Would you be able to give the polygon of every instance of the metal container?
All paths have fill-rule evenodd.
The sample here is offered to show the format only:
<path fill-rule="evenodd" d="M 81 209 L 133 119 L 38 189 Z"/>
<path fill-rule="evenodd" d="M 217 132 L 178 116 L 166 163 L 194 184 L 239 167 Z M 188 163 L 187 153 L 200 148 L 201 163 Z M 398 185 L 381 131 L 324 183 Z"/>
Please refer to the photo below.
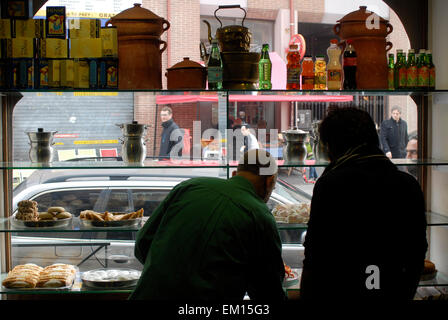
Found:
<path fill-rule="evenodd" d="M 219 21 L 220 25 L 216 32 L 216 39 L 218 40 L 220 51 L 223 52 L 237 51 L 242 52 L 248 52 L 250 48 L 251 38 L 251 34 L 248 28 L 244 26 L 244 22 L 246 15 L 246 11 L 239 5 L 221 5 L 215 10 L 214 14 L 215 18 Z M 217 17 L 216 12 L 221 9 L 231 9 L 233 8 L 237 8 L 241 9 L 244 13 L 244 15 L 241 26 L 239 25 L 234 25 L 223 27 L 221 20 Z M 211 34 L 211 26 L 206 20 L 202 20 L 207 24 L 208 28 L 208 38 L 211 44 L 212 37 Z"/>
<path fill-rule="evenodd" d="M 300 130 L 296 128 L 281 132 L 286 139 L 286 145 L 284 146 L 283 155 L 286 164 L 292 164 L 303 163 L 306 158 L 307 150 L 305 144 L 306 139 L 308 135 L 308 132 Z"/>
<path fill-rule="evenodd" d="M 223 63 L 223 89 L 250 90 L 255 90 L 259 79 L 259 64 L 260 54 L 255 52 L 222 52 L 221 55 Z"/>
<path fill-rule="evenodd" d="M 127 164 L 143 164 L 146 157 L 146 142 L 145 138 L 148 125 L 142 124 L 138 124 L 137 120 L 129 124 L 116 124 L 121 128 L 123 133 L 122 146 L 122 155 L 123 161 Z"/>
<path fill-rule="evenodd" d="M 54 135 L 58 131 L 53 131 L 45 132 L 42 128 L 38 128 L 37 132 L 26 132 L 28 136 L 30 141 L 29 143 L 31 148 L 30 147 L 29 155 L 31 162 L 36 163 L 51 163 L 53 159 L 54 153 L 53 147 L 54 143 L 53 141 Z"/>

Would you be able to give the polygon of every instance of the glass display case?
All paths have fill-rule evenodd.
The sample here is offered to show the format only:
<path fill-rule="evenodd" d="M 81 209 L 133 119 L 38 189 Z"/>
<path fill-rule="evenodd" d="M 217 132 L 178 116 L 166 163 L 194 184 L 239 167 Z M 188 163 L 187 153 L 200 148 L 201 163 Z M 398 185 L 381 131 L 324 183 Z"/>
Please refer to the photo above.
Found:
<path fill-rule="evenodd" d="M 16 265 L 32 262 L 43 266 L 56 262 L 75 264 L 79 271 L 72 287 L 59 290 L 17 290 L 1 288 L 0 294 L 130 293 L 133 288 L 91 288 L 84 285 L 81 279 L 82 272 L 98 268 L 129 268 L 141 270 L 142 265 L 133 257 L 133 245 L 136 233 L 167 194 L 178 183 L 193 176 L 211 176 L 228 179 L 236 168 L 244 143 L 244 137 L 237 132 L 239 124 L 249 124 L 261 148 L 267 149 L 277 160 L 280 173 L 278 183 L 268 204 L 269 209 L 275 210 L 276 206 L 310 203 L 314 184 L 307 178 L 308 170 L 314 168 L 319 175 L 329 162 L 325 159 L 306 158 L 300 161 L 286 159 L 284 131 L 294 126 L 308 133 L 309 143 L 313 144 L 313 125 L 324 116 L 322 111 L 332 105 L 356 105 L 367 110 L 378 124 L 388 115 L 384 112 L 394 99 L 402 99 L 405 104 L 415 104 L 415 113 L 408 115 L 419 138 L 418 157 L 413 159 L 391 159 L 402 170 L 413 170 L 425 191 L 426 167 L 448 168 L 448 159 L 430 159 L 426 155 L 427 128 L 426 109 L 433 99 L 447 99 L 448 91 L 388 91 L 370 90 L 348 91 L 292 91 L 288 90 L 256 91 L 181 91 L 159 90 L 126 91 L 76 90 L 25 90 L 21 92 L 8 91 L 2 92 L 3 116 L 3 144 L 5 161 L 0 162 L 4 175 L 3 184 L 6 216 L 0 218 L 0 232 L 5 234 L 5 248 L 8 271 Z M 19 200 L 35 200 L 42 210 L 61 205 L 72 214 L 72 218 L 64 224 L 46 226 L 18 224 L 14 217 Z M 115 124 L 135 121 L 148 124 L 146 157 L 141 164 L 123 162 L 121 129 Z M 278 228 L 283 244 L 283 255 L 285 262 L 300 273 L 303 256 L 303 240 L 306 233 L 306 223 L 278 221 Z M 183 130 L 182 155 L 167 159 L 158 155 L 161 131 L 159 114 L 162 107 L 168 105 L 173 109 L 173 118 Z M 31 162 L 26 131 L 36 131 L 37 127 L 57 131 L 53 145 L 54 155 L 52 162 Z M 80 219 L 81 212 L 87 210 L 98 212 L 132 212 L 142 208 L 145 215 L 134 224 L 122 225 L 88 225 Z M 448 218 L 437 213 L 427 212 L 428 228 L 448 226 Z M 420 282 L 420 286 L 448 286 L 448 277 L 439 272 L 435 278 Z M 285 288 L 289 292 L 299 291 L 297 283 Z M 13 189 L 15 178 L 21 183 Z M 27 171 L 31 172 L 25 179 L 22 174 Z M 3 272 L 0 281 L 7 276 Z"/>

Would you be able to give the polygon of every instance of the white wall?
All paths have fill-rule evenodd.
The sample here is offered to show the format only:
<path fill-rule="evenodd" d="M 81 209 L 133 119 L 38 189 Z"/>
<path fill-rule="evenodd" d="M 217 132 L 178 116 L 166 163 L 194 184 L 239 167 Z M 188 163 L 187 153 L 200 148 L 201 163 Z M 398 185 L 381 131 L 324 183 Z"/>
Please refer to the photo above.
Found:
<path fill-rule="evenodd" d="M 436 83 L 437 89 L 448 89 L 448 44 L 446 33 L 448 30 L 448 19 L 445 17 L 448 12 L 448 1 L 442 0 L 429 0 L 429 48 L 432 49 L 434 62 L 436 66 Z M 430 122 L 429 131 L 430 137 L 429 154 L 431 158 L 442 159 L 448 159 L 448 146 L 447 142 L 448 130 L 448 94 L 443 97 L 433 97 L 434 104 L 429 109 Z M 439 213 L 448 216 L 448 172 L 431 167 L 429 175 L 429 194 L 428 203 L 430 211 Z M 430 248 L 429 257 L 435 263 L 438 270 L 446 274 L 448 273 L 448 227 L 432 227 L 430 230 Z"/>

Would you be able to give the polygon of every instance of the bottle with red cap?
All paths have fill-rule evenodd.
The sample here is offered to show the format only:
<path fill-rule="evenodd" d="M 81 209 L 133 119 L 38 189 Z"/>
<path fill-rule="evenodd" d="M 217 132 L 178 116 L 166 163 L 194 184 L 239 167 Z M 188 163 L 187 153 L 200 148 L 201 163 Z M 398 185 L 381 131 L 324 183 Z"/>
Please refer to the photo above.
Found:
<path fill-rule="evenodd" d="M 333 38 L 330 42 L 330 46 L 327 50 L 328 58 L 329 58 L 327 68 L 327 90 L 341 90 L 342 82 L 342 74 L 341 55 L 342 51 L 338 44 L 338 40 Z"/>
<path fill-rule="evenodd" d="M 348 90 L 353 90 L 357 88 L 356 78 L 357 66 L 357 55 L 354 47 L 353 46 L 353 41 L 349 39 L 346 41 L 347 45 L 343 55 L 343 60 L 344 78 L 343 89 Z"/>

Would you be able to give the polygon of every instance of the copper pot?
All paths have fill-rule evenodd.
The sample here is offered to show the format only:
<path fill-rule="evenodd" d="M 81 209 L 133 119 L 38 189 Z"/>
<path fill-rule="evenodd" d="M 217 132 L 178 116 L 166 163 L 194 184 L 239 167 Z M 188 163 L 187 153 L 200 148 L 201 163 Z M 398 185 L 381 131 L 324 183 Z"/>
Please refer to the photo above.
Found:
<path fill-rule="evenodd" d="M 341 38 L 346 40 L 355 37 L 367 36 L 374 37 L 385 37 L 393 31 L 393 26 L 386 20 L 374 13 L 367 10 L 367 6 L 360 6 L 359 10 L 349 13 L 341 19 L 336 22 L 338 22 L 333 29 L 335 34 Z"/>
<path fill-rule="evenodd" d="M 118 36 L 145 35 L 160 37 L 162 33 L 170 28 L 170 23 L 166 20 L 158 16 L 149 10 L 141 7 L 141 4 L 136 3 L 133 8 L 130 8 L 123 11 L 116 15 L 106 22 L 106 27 L 110 24 L 117 27 Z"/>
<path fill-rule="evenodd" d="M 162 89 L 162 52 L 167 48 L 167 43 L 154 36 L 123 36 L 119 38 L 119 89 Z"/>
<path fill-rule="evenodd" d="M 167 69 L 165 75 L 167 78 L 167 88 L 171 90 L 180 89 L 206 89 L 206 80 L 207 72 L 205 67 L 198 63 L 190 60 L 188 57 L 184 57 L 182 62 L 180 62 Z"/>

